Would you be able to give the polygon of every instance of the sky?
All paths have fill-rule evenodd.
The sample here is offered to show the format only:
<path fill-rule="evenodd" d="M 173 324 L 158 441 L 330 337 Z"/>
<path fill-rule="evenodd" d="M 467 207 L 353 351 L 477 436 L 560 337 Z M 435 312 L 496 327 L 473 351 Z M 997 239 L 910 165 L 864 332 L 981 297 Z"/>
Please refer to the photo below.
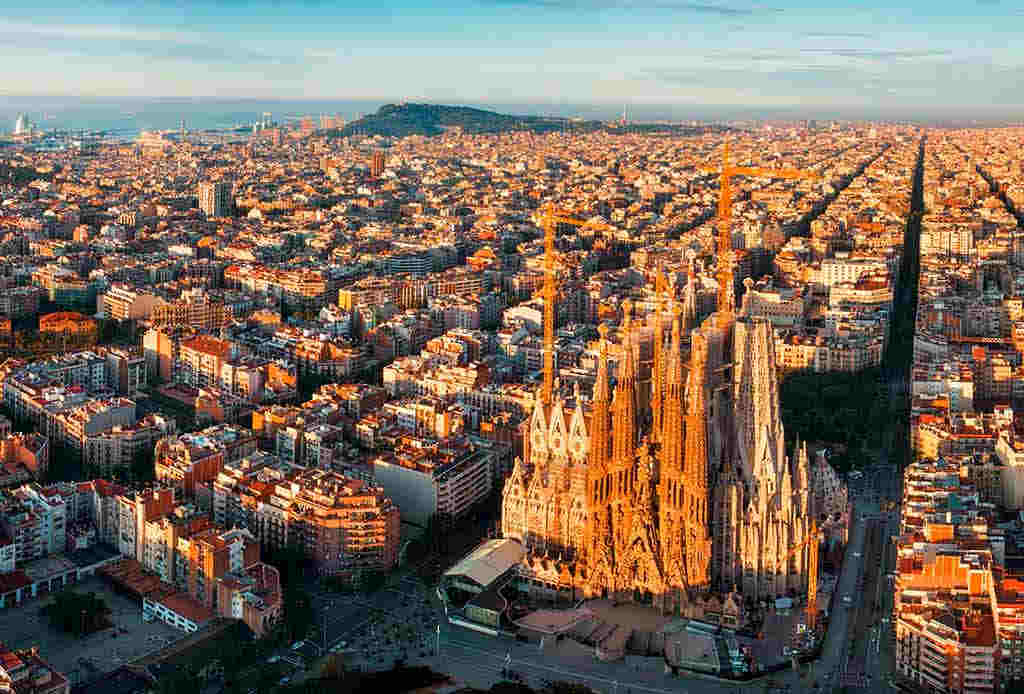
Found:
<path fill-rule="evenodd" d="M 878 0 L 848 0 L 843 4 L 786 0 L 301 0 L 104 1 L 48 3 L 28 5 L 0 4 L 0 96 L 183 97 L 404 100 L 444 103 L 484 103 L 732 105 L 755 108 L 815 107 L 945 111 L 1013 114 L 1024 101 L 1024 6 L 1020 0 L 970 0 L 891 3 Z"/>

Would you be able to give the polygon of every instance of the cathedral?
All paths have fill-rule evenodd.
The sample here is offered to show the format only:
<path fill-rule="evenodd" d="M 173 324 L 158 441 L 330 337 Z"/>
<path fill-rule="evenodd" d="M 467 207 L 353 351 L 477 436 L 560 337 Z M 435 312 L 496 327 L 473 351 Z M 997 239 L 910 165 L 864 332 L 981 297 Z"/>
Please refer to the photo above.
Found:
<path fill-rule="evenodd" d="M 546 277 L 545 370 L 541 394 L 524 431 L 524 459 L 518 459 L 502 493 L 502 535 L 519 540 L 527 551 L 519 570 L 521 581 L 549 594 L 568 595 L 573 599 L 600 597 L 650 604 L 665 613 L 695 616 L 694 605 L 720 611 L 724 605 L 797 594 L 808 589 L 809 554 L 818 544 L 809 541 L 814 513 L 806 447 L 798 444 L 793 458 L 786 456 L 771 323 L 747 315 L 745 304 L 736 312 L 730 248 L 719 242 L 719 310 L 698 324 L 692 256 L 682 301 L 659 273 L 656 285 L 657 308 L 646 316 L 646 325 L 634 318 L 628 301 L 613 344 L 607 325 L 601 325 L 597 377 L 591 398 L 561 396 L 553 381 L 553 271 Z M 612 347 L 618 356 L 614 384 L 608 369 Z"/>

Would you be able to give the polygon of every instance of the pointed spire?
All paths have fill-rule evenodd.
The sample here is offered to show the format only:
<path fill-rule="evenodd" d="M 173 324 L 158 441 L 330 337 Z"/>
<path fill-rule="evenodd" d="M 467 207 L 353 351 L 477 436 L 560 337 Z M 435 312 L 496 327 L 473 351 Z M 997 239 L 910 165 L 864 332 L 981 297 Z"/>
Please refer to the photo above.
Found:
<path fill-rule="evenodd" d="M 662 317 L 663 301 L 663 295 L 666 291 L 661 272 L 656 270 L 656 284 L 655 309 L 653 316 L 653 355 L 651 381 L 651 439 L 655 442 L 659 441 L 662 425 L 663 379 L 664 366 Z"/>
<path fill-rule="evenodd" d="M 664 411 L 662 419 L 661 448 L 661 462 L 663 479 L 681 475 L 683 471 L 683 399 L 684 401 L 681 348 L 681 320 L 679 307 L 675 306 L 673 310 L 672 333 L 666 356 Z"/>
<path fill-rule="evenodd" d="M 696 253 L 692 248 L 687 250 L 687 284 L 684 292 L 683 305 L 683 328 L 688 331 L 697 326 L 697 284 L 698 280 L 695 268 Z"/>
<path fill-rule="evenodd" d="M 544 405 L 550 405 L 553 396 L 555 369 L 555 318 L 554 314 L 556 297 L 555 260 L 554 244 L 555 224 L 552 211 L 550 207 L 545 213 L 543 220 L 545 243 L 543 296 L 544 302 L 544 368 L 541 401 Z"/>
<path fill-rule="evenodd" d="M 624 304 L 624 313 L 622 347 L 622 358 L 619 365 L 618 376 L 613 404 L 614 417 L 613 448 L 613 459 L 616 463 L 634 459 L 637 444 L 636 370 L 632 330 L 632 303 L 628 299 Z"/>
<path fill-rule="evenodd" d="M 593 392 L 593 407 L 590 428 L 590 444 L 591 460 L 594 464 L 592 469 L 596 472 L 608 464 L 609 456 L 609 445 L 611 433 L 610 420 L 610 404 L 611 398 L 608 373 L 607 325 L 603 323 L 598 328 L 600 336 L 600 343 L 597 376 Z"/>
<path fill-rule="evenodd" d="M 594 393 L 593 398 L 595 402 L 610 402 L 610 390 L 608 372 L 608 361 L 607 340 L 608 326 L 603 323 L 597 328 L 600 336 L 597 377 L 594 388 Z"/>
<path fill-rule="evenodd" d="M 692 340 L 691 365 L 688 381 L 687 394 L 689 405 L 686 423 L 685 461 L 687 482 L 697 488 L 706 489 L 707 446 L 705 384 L 707 350 L 706 339 L 699 331 L 694 333 Z"/>

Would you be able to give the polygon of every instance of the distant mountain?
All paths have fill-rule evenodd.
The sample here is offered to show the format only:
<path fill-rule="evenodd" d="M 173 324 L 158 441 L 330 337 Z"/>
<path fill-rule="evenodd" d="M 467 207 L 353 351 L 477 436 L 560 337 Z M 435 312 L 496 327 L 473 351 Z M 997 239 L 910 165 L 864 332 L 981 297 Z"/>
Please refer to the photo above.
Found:
<path fill-rule="evenodd" d="M 412 135 L 432 136 L 441 134 L 447 128 L 460 127 L 464 133 L 498 133 L 516 131 L 528 131 L 536 133 L 546 133 L 567 129 L 576 132 L 592 132 L 596 131 L 623 132 L 627 130 L 601 121 L 583 121 L 552 117 L 508 115 L 471 107 L 428 104 L 405 103 L 384 105 L 378 111 L 350 123 L 343 128 L 333 131 L 338 137 L 357 134 L 402 137 Z M 638 131 L 692 133 L 705 129 L 671 125 L 631 124 L 628 128 L 629 133 Z"/>

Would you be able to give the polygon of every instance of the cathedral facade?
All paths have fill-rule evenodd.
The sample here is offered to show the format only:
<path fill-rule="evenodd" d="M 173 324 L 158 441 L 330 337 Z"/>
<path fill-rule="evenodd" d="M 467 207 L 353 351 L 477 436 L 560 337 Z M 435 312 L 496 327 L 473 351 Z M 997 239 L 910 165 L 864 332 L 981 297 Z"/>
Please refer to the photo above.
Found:
<path fill-rule="evenodd" d="M 799 593 L 808 587 L 808 552 L 817 550 L 817 542 L 808 542 L 814 514 L 806 449 L 799 446 L 791 460 L 785 452 L 771 324 L 733 311 L 732 291 L 721 290 L 718 311 L 696 325 L 695 275 L 691 272 L 680 303 L 659 279 L 659 309 L 648 315 L 645 327 L 633 321 L 629 304 L 617 333 L 619 358 L 613 386 L 609 371 L 609 329 L 601 325 L 597 377 L 591 398 L 562 398 L 546 373 L 546 385 L 525 430 L 524 458 L 517 460 L 503 491 L 501 527 L 505 537 L 518 539 L 528 551 L 520 571 L 521 578 L 542 590 L 568 591 L 573 600 L 594 597 L 649 603 L 666 613 L 691 615 L 696 605 L 735 603 L 741 599 L 758 600 Z M 652 329 L 652 357 L 641 364 L 640 332 Z"/>

